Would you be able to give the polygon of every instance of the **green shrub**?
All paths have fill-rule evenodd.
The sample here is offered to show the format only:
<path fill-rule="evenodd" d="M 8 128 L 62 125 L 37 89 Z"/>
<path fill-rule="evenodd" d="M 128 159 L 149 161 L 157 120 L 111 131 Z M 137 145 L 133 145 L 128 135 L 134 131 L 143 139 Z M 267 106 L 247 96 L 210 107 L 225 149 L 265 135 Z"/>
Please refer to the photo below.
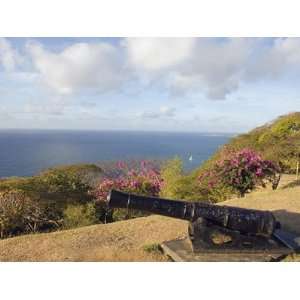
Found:
<path fill-rule="evenodd" d="M 103 169 L 98 166 L 94 164 L 75 164 L 71 165 L 64 165 L 53 168 L 51 168 L 41 173 L 40 176 L 47 175 L 49 175 L 49 173 L 57 172 L 62 173 L 74 179 L 74 178 L 78 179 L 79 178 L 81 183 L 91 186 L 95 185 L 95 183 L 99 181 L 102 177 Z"/>
<path fill-rule="evenodd" d="M 89 186 L 82 181 L 79 175 L 72 172 L 67 172 L 66 170 L 54 169 L 49 169 L 39 175 L 36 179 L 40 184 L 40 188 L 45 190 L 45 192 L 50 193 L 59 193 L 64 194 L 69 193 L 73 194 L 78 193 L 88 193 Z"/>
<path fill-rule="evenodd" d="M 94 203 L 87 203 L 89 204 L 75 205 L 68 205 L 63 214 L 63 219 L 64 227 L 69 229 L 79 227 L 86 226 L 95 224 L 99 223 L 96 215 L 96 211 Z"/>

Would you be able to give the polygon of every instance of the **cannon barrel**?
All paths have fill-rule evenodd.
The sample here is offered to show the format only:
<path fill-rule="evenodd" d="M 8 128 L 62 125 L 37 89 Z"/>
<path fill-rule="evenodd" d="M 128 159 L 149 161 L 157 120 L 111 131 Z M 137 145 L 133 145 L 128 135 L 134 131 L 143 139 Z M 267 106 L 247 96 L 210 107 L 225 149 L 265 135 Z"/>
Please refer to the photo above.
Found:
<path fill-rule="evenodd" d="M 123 208 L 140 210 L 162 215 L 190 221 L 192 222 L 201 217 L 217 225 L 246 234 L 259 234 L 271 236 L 275 229 L 279 227 L 279 224 L 272 213 L 268 211 L 264 211 L 226 206 L 216 205 L 199 202 L 194 202 L 178 200 L 163 199 L 155 197 L 148 197 L 126 193 L 115 190 L 111 190 L 107 200 L 110 208 Z"/>

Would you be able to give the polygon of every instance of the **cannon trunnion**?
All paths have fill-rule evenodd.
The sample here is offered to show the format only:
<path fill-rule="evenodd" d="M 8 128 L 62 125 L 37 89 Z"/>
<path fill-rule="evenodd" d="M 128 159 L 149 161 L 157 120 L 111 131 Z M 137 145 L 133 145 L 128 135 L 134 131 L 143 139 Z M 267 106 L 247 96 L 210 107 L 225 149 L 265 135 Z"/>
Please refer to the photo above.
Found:
<path fill-rule="evenodd" d="M 230 252 L 234 253 L 259 251 L 262 252 L 275 251 L 283 246 L 274 236 L 274 232 L 281 227 L 271 212 L 227 206 L 216 205 L 199 202 L 193 202 L 177 200 L 164 199 L 153 197 L 147 197 L 111 190 L 107 200 L 110 208 L 121 208 L 141 210 L 157 214 L 189 221 L 188 232 L 188 239 L 194 253 L 205 252 Z"/>

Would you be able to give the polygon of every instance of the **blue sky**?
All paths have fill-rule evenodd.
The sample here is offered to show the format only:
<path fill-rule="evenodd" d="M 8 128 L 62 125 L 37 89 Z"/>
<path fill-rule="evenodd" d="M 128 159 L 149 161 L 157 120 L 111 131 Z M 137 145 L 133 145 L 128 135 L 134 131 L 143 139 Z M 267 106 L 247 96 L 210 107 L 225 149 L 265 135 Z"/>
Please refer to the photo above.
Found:
<path fill-rule="evenodd" d="M 184 131 L 217 132 L 244 132 L 289 112 L 300 111 L 300 39 L 294 38 L 0 38 L 0 128 L 90 129 Z"/>

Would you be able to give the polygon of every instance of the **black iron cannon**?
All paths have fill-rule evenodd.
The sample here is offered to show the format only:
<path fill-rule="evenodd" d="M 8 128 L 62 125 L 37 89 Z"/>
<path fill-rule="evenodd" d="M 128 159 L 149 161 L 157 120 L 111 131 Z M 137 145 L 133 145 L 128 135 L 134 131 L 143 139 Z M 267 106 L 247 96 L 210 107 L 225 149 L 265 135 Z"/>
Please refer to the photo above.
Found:
<path fill-rule="evenodd" d="M 227 206 L 216 205 L 199 202 L 194 202 L 164 199 L 153 197 L 148 197 L 125 193 L 120 191 L 112 190 L 107 198 L 109 207 L 114 208 L 125 208 L 145 211 L 157 214 L 190 221 L 188 233 L 194 251 L 208 250 L 230 250 L 234 251 L 249 250 L 266 250 L 278 247 L 277 241 L 274 237 L 274 232 L 280 228 L 280 224 L 271 212 Z"/>

